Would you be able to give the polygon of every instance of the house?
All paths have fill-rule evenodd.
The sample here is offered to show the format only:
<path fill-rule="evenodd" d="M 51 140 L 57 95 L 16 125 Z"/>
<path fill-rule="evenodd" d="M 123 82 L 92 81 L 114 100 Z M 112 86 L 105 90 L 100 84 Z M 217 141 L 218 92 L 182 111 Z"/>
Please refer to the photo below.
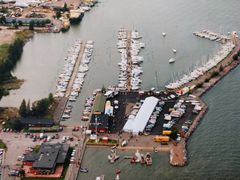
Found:
<path fill-rule="evenodd" d="M 31 166 L 30 171 L 30 173 L 35 174 L 41 174 L 43 173 L 54 174 L 57 166 L 63 166 L 66 160 L 69 149 L 69 145 L 67 144 L 59 144 L 61 143 L 52 144 L 42 143 L 40 149 L 38 153 L 32 152 L 29 153 L 24 156 L 23 163 L 24 166 Z"/>
<path fill-rule="evenodd" d="M 89 126 L 89 130 L 93 131 L 93 133 L 94 131 L 95 133 L 97 128 L 97 132 L 100 133 L 107 133 L 108 131 L 109 124 L 108 121 L 108 115 L 104 114 L 97 115 L 93 114 L 91 118 Z"/>
<path fill-rule="evenodd" d="M 33 117 L 29 117 L 23 118 L 24 117 L 20 118 L 20 120 L 21 124 L 25 127 L 50 127 L 54 125 L 54 121 L 51 119 L 39 118 Z"/>

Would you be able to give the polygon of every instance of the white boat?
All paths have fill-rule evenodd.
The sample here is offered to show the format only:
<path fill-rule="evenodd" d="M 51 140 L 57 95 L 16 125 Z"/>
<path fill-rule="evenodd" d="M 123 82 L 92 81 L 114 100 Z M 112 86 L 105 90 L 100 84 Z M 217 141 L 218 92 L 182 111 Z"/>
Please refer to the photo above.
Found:
<path fill-rule="evenodd" d="M 102 175 L 95 178 L 97 179 L 94 180 L 104 180 L 105 178 L 104 177 L 106 176 Z"/>
<path fill-rule="evenodd" d="M 174 63 L 175 61 L 174 57 L 173 59 L 172 57 L 170 60 L 169 58 L 169 63 Z"/>
<path fill-rule="evenodd" d="M 162 32 L 162 36 L 165 37 L 166 35 L 166 33 L 164 32 Z"/>
<path fill-rule="evenodd" d="M 148 151 L 148 153 L 146 153 L 145 157 L 146 165 L 149 165 L 147 166 L 152 165 L 152 160 L 151 155 Z"/>
<path fill-rule="evenodd" d="M 176 53 L 178 51 L 175 49 L 173 49 L 173 52 Z"/>
<path fill-rule="evenodd" d="M 114 163 L 115 161 L 119 159 L 119 155 L 117 155 L 117 152 L 115 148 L 111 150 L 111 154 L 109 156 L 108 154 L 108 159 L 110 163 Z"/>

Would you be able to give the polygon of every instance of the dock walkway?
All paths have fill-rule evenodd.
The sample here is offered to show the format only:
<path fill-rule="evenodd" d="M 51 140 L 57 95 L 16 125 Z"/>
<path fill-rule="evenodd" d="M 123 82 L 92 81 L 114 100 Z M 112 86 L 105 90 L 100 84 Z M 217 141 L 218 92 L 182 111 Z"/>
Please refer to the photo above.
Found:
<path fill-rule="evenodd" d="M 67 88 L 65 95 L 65 97 L 69 97 L 71 93 L 73 84 L 78 72 L 79 67 L 81 62 L 81 58 L 82 59 L 85 48 L 85 44 L 83 43 L 82 43 L 78 58 L 75 64 L 73 72 L 69 82 Z"/>
<path fill-rule="evenodd" d="M 131 78 L 132 66 L 132 62 L 131 47 L 131 31 L 127 31 L 127 45 L 126 49 L 127 53 L 127 65 L 128 63 L 127 70 L 127 90 L 130 91 L 131 91 L 132 86 L 131 83 Z"/>

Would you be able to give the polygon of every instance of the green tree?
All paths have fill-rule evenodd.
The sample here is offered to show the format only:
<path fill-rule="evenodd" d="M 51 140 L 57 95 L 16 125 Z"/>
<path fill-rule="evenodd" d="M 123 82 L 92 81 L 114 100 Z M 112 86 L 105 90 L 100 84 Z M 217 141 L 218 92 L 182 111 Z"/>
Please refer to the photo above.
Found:
<path fill-rule="evenodd" d="M 234 54 L 233 56 L 233 60 L 238 60 L 238 54 Z"/>
<path fill-rule="evenodd" d="M 18 25 L 21 26 L 23 25 L 23 22 L 22 21 L 18 21 Z"/>
<path fill-rule="evenodd" d="M 106 93 L 106 89 L 104 85 L 103 84 L 101 91 L 102 93 Z"/>
<path fill-rule="evenodd" d="M 24 98 L 20 106 L 19 110 L 19 114 L 23 117 L 25 117 L 27 114 L 27 108 L 25 99 Z"/>
<path fill-rule="evenodd" d="M 60 10 L 57 10 L 56 13 L 56 17 L 58 20 L 61 16 L 61 14 Z"/>
<path fill-rule="evenodd" d="M 66 2 L 64 3 L 63 12 L 69 11 L 68 10 L 67 3 Z"/>
<path fill-rule="evenodd" d="M 29 99 L 27 105 L 26 109 L 26 113 L 28 116 L 31 115 L 31 108 L 30 101 Z"/>
<path fill-rule="evenodd" d="M 30 21 L 29 26 L 29 30 L 34 30 L 34 21 L 32 21 L 34 20 Z"/>
<path fill-rule="evenodd" d="M 14 24 L 15 29 L 18 29 L 18 23 L 17 22 L 15 23 Z"/>
<path fill-rule="evenodd" d="M 0 19 L 0 24 L 6 24 L 6 17 L 5 16 L 1 16 Z"/>
<path fill-rule="evenodd" d="M 16 22 L 16 19 L 13 19 L 11 23 L 12 23 L 13 26 Z"/>
<path fill-rule="evenodd" d="M 17 131 L 20 131 L 22 128 L 23 127 L 20 121 L 20 120 L 15 119 L 12 124 L 13 129 Z"/>
<path fill-rule="evenodd" d="M 54 100 L 53 95 L 51 92 L 48 97 L 49 102 L 50 104 L 53 103 Z"/>
<path fill-rule="evenodd" d="M 37 28 L 38 27 L 40 27 L 40 22 L 38 20 L 36 23 Z"/>
<path fill-rule="evenodd" d="M 172 129 L 172 132 L 170 136 L 174 141 L 175 139 L 176 141 L 177 137 L 178 132 L 176 128 Z"/>

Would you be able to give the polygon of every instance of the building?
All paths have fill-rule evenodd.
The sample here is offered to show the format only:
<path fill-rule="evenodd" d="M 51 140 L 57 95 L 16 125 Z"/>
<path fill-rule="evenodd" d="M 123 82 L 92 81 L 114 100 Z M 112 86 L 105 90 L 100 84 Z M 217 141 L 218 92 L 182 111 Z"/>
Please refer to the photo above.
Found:
<path fill-rule="evenodd" d="M 102 114 L 103 114 L 105 109 L 106 98 L 102 93 L 98 93 L 100 94 L 97 94 L 94 102 L 93 109 L 93 114 L 97 115 Z"/>
<path fill-rule="evenodd" d="M 51 119 L 38 118 L 34 117 L 28 117 L 26 118 L 20 118 L 20 120 L 21 124 L 25 127 L 50 127 L 54 125 L 54 121 Z"/>
<path fill-rule="evenodd" d="M 39 152 L 38 153 L 32 152 L 29 153 L 24 156 L 23 163 L 24 166 L 32 166 L 28 169 L 30 169 L 30 173 L 35 174 L 40 174 L 45 173 L 50 174 L 54 174 L 57 166 L 63 166 L 66 160 L 69 149 L 69 145 L 67 144 L 59 144 L 61 143 L 51 144 L 43 143 L 40 148 Z"/>
<path fill-rule="evenodd" d="M 109 124 L 108 119 L 108 115 L 104 114 L 97 115 L 93 114 L 91 118 L 91 120 L 89 126 L 89 130 L 96 132 L 96 128 L 97 130 L 97 132 L 100 133 L 107 133 L 108 131 Z"/>
<path fill-rule="evenodd" d="M 141 132 L 143 132 L 156 106 L 159 101 L 159 99 L 152 96 L 151 97 L 147 97 L 144 101 L 140 109 L 135 117 L 131 118 L 129 117 L 126 123 L 123 128 L 123 131 L 132 133 L 136 135 Z"/>

